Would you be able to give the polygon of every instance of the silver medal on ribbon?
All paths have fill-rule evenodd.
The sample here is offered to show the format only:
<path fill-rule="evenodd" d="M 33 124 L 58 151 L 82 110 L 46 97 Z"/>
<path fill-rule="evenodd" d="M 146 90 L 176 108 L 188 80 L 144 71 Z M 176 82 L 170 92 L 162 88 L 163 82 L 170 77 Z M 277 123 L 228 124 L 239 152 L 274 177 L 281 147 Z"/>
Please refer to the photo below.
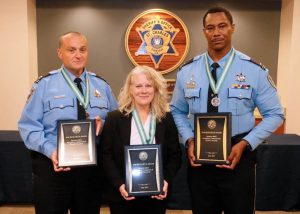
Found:
<path fill-rule="evenodd" d="M 212 98 L 211 102 L 212 106 L 217 107 L 220 105 L 220 100 L 217 96 L 213 98 Z"/>

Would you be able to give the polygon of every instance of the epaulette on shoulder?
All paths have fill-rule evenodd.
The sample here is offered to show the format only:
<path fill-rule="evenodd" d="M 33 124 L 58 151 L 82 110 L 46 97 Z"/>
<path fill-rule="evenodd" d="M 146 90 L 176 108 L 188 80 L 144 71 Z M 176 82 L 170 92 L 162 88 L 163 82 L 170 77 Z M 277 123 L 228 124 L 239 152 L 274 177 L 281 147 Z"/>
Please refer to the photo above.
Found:
<path fill-rule="evenodd" d="M 104 79 L 96 74 L 92 72 L 88 72 L 89 74 L 95 77 L 100 79 L 109 85 L 109 83 Z"/>
<path fill-rule="evenodd" d="M 104 79 L 101 77 L 97 75 L 94 76 L 102 80 L 108 84 L 108 82 Z"/>
<path fill-rule="evenodd" d="M 194 60 L 194 58 L 192 58 L 190 59 L 184 63 L 184 64 L 179 67 L 179 71 L 180 70 L 185 66 L 193 62 Z"/>
<path fill-rule="evenodd" d="M 268 70 L 262 63 L 258 63 L 252 59 L 251 59 L 248 61 L 259 66 L 264 70 L 267 71 Z"/>
<path fill-rule="evenodd" d="M 43 76 L 39 76 L 37 80 L 34 82 L 35 84 L 39 83 L 42 79 L 49 76 L 53 74 L 54 73 L 49 72 L 47 75 Z"/>

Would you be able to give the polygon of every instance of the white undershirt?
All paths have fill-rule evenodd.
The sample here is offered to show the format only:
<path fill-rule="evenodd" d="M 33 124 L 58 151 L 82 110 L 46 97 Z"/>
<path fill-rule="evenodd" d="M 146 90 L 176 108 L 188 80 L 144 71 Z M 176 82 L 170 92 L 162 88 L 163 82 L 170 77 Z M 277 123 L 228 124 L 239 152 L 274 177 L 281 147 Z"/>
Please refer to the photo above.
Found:
<path fill-rule="evenodd" d="M 142 143 L 137 127 L 134 119 L 132 117 L 131 122 L 131 132 L 130 141 L 130 145 L 142 145 Z M 150 122 L 151 114 L 148 114 L 147 118 L 144 124 L 143 123 L 143 127 L 145 131 L 147 137 L 149 137 Z M 154 137 L 153 144 L 155 144 L 155 139 Z"/>

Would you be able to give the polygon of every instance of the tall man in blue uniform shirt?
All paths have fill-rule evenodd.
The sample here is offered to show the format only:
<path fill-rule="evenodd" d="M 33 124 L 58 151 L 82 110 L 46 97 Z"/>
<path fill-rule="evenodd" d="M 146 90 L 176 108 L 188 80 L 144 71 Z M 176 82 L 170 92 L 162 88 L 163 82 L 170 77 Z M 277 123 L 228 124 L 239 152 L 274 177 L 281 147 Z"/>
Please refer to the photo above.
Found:
<path fill-rule="evenodd" d="M 191 193 L 193 214 L 221 214 L 223 209 L 225 214 L 254 214 L 255 182 L 255 150 L 259 144 L 280 126 L 284 119 L 283 109 L 280 103 L 276 89 L 266 69 L 252 61 L 250 57 L 234 49 L 231 42 L 235 28 L 232 17 L 229 11 L 223 8 L 216 7 L 207 11 L 203 18 L 203 29 L 208 45 L 206 53 L 195 57 L 178 71 L 176 84 L 171 104 L 171 110 L 180 134 L 187 148 L 187 154 L 189 162 L 188 173 L 188 182 Z M 218 166 L 194 164 L 194 113 L 207 113 L 211 105 L 209 96 L 215 97 L 213 105 L 220 112 L 232 112 L 232 148 L 228 158 L 229 165 L 219 165 Z M 214 64 L 217 69 L 217 79 L 221 84 L 218 90 L 208 93 L 210 83 L 208 76 Z M 259 125 L 255 126 L 255 120 L 253 112 L 256 106 L 264 118 Z"/>
<path fill-rule="evenodd" d="M 85 67 L 88 59 L 88 46 L 86 37 L 78 32 L 70 32 L 61 36 L 59 40 L 58 56 L 61 60 L 63 64 L 61 68 L 50 72 L 48 75 L 40 79 L 34 83 L 31 94 L 28 99 L 19 122 L 19 130 L 27 148 L 32 150 L 33 173 L 35 204 L 35 209 L 37 214 L 67 214 L 68 208 L 72 214 L 99 214 L 101 195 L 99 165 L 96 167 L 87 167 L 71 169 L 67 167 L 58 167 L 57 152 L 57 120 L 78 120 L 77 98 L 71 88 L 67 83 L 62 73 L 63 71 L 73 82 L 77 77 L 83 90 L 83 96 L 88 95 L 87 88 L 91 89 L 90 90 L 89 102 L 84 111 L 88 118 L 92 119 L 96 119 L 96 135 L 100 134 L 101 127 L 105 119 L 108 112 L 117 108 L 117 103 L 109 85 L 102 79 L 95 74 L 87 71 Z"/>

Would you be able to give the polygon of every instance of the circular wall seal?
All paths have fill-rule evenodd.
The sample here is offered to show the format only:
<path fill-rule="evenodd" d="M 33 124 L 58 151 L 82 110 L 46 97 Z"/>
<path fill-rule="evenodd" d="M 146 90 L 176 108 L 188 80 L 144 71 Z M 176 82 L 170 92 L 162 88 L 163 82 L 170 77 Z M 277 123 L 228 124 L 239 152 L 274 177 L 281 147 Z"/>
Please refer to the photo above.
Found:
<path fill-rule="evenodd" d="M 189 47 L 189 36 L 187 28 L 181 19 L 174 14 L 168 11 L 160 9 L 151 9 L 139 14 L 130 24 L 126 32 L 125 39 L 125 47 L 127 54 L 134 65 L 146 65 L 154 68 L 159 72 L 163 74 L 173 71 L 183 62 L 187 54 Z"/>

